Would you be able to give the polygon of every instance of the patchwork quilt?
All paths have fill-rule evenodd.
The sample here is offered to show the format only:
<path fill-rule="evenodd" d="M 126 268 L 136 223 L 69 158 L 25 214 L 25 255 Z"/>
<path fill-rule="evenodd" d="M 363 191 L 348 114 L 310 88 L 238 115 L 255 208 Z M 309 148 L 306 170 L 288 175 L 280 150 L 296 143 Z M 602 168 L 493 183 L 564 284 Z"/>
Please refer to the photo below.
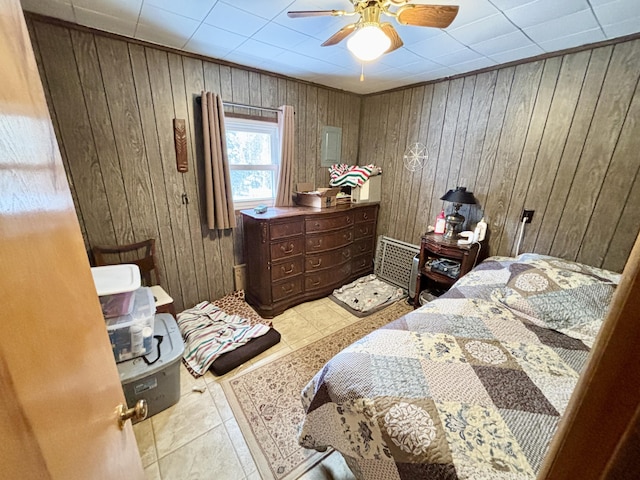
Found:
<path fill-rule="evenodd" d="M 352 344 L 327 363 L 303 390 L 302 398 L 306 414 L 299 435 L 300 445 L 312 449 L 334 448 L 341 453 L 358 479 L 534 479 L 586 360 L 621 275 L 615 273 L 551 257 L 527 254 L 515 258 L 491 257 L 457 282 L 446 294 Z"/>

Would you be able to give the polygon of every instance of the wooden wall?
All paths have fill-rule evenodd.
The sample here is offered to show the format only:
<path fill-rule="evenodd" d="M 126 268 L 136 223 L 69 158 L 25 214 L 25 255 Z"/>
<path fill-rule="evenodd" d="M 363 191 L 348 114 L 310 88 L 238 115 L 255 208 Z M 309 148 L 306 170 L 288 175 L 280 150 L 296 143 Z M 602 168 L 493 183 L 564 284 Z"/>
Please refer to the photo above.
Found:
<path fill-rule="evenodd" d="M 223 100 L 273 108 L 285 104 L 294 106 L 298 146 L 295 179 L 322 185 L 328 183 L 328 173 L 320 165 L 320 132 L 324 125 L 343 127 L 343 158 L 356 160 L 358 147 L 360 104 L 359 96 L 266 74 L 228 66 L 90 31 L 46 22 L 34 17 L 27 18 L 44 88 L 87 247 L 129 243 L 152 237 L 157 239 L 157 256 L 163 276 L 163 284 L 174 298 L 178 312 L 203 300 L 215 299 L 234 290 L 232 266 L 242 262 L 242 230 L 208 231 L 203 213 L 202 149 L 200 115 L 195 99 L 203 89 L 221 93 Z M 176 171 L 172 118 L 186 118 L 188 134 L 189 171 L 183 175 Z M 189 202 L 182 201 L 185 193 Z"/>
<path fill-rule="evenodd" d="M 443 206 L 440 198 L 448 189 L 463 186 L 474 192 L 489 223 L 491 254 L 509 255 L 513 252 L 523 208 L 535 210 L 533 222 L 527 226 L 522 250 L 553 255 L 619 271 L 623 268 L 640 227 L 640 133 L 640 93 L 637 86 L 640 73 L 640 39 L 426 85 L 364 97 L 361 118 L 360 159 L 362 163 L 375 162 L 383 168 L 383 192 L 379 233 L 415 244 Z M 403 168 L 403 153 L 408 144 L 422 142 L 428 146 L 429 158 L 422 170 L 412 173 Z M 475 222 L 482 213 L 478 208 L 463 207 L 461 213 Z"/>

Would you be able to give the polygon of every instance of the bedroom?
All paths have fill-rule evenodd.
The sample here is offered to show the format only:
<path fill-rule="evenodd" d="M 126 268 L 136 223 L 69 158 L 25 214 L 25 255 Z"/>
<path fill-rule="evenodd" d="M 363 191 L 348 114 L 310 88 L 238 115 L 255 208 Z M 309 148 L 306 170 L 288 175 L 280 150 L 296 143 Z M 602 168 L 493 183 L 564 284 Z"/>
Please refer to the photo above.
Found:
<path fill-rule="evenodd" d="M 378 232 L 413 244 L 442 207 L 438 197 L 459 181 L 473 190 L 488 215 L 492 253 L 510 254 L 520 213 L 524 207 L 537 210 L 523 250 L 552 254 L 621 272 L 640 227 L 637 210 L 640 183 L 637 179 L 637 85 L 640 48 L 635 39 L 388 93 L 361 96 L 311 84 L 141 45 L 33 17 L 28 20 L 38 61 L 44 68 L 43 83 L 56 112 L 53 121 L 59 135 L 63 158 L 67 160 L 86 244 L 113 243 L 152 236 L 171 243 L 160 255 L 168 285 L 179 309 L 203 299 L 209 290 L 216 298 L 233 290 L 233 265 L 242 264 L 241 235 L 228 232 L 201 240 L 196 186 L 192 171 L 177 186 L 171 179 L 181 179 L 177 171 L 163 178 L 156 162 L 173 162 L 172 125 L 156 118 L 194 118 L 190 92 L 219 88 L 225 100 L 274 107 L 287 103 L 295 106 L 298 135 L 310 141 L 298 144 L 297 180 L 326 185 L 328 174 L 319 164 L 318 134 L 322 124 L 343 127 L 343 158 L 372 159 L 383 167 L 383 195 Z M 390 167 L 401 158 L 407 143 L 423 137 L 437 161 L 417 176 Z M 159 221 L 145 207 L 151 204 L 171 212 Z M 160 144 L 149 144 L 149 130 L 159 131 Z M 141 89 L 138 73 L 146 71 L 146 89 Z M 193 201 L 182 204 L 182 193 Z M 120 92 L 127 103 L 117 102 Z M 200 68 L 200 77 L 191 75 Z"/>

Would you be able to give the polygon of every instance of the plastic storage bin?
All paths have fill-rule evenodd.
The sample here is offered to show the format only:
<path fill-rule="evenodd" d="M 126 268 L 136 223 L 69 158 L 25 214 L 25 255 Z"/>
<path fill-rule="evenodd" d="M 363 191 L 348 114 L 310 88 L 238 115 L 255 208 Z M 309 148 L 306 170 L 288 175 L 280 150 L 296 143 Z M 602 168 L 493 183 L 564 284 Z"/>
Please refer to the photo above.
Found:
<path fill-rule="evenodd" d="M 154 336 L 162 336 L 159 359 L 151 365 L 147 365 L 141 357 L 117 365 L 128 407 L 133 407 L 138 400 L 145 399 L 148 407 L 148 418 L 177 403 L 180 397 L 180 362 L 184 349 L 182 338 L 176 322 L 170 314 L 158 314 L 155 318 L 155 327 Z M 158 355 L 158 340 L 154 338 L 152 353 L 146 357 L 150 361 L 155 360 Z"/>
<path fill-rule="evenodd" d="M 150 288 L 142 287 L 133 292 L 133 308 L 130 314 L 107 319 L 106 324 L 116 362 L 120 362 L 151 353 L 152 341 L 154 326 L 155 302 Z"/>
<path fill-rule="evenodd" d="M 100 301 L 103 314 L 105 318 L 111 318 L 124 315 L 128 315 L 132 312 L 134 300 L 134 293 L 141 285 L 139 266 L 132 264 L 118 264 L 91 268 L 93 279 Z"/>

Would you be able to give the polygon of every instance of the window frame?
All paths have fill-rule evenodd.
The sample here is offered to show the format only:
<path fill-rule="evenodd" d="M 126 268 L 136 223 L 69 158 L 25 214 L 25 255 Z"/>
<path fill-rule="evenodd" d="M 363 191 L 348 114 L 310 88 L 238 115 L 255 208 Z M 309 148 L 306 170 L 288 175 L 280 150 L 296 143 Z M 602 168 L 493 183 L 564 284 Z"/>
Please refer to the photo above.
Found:
<path fill-rule="evenodd" d="M 236 200 L 234 197 L 234 206 L 236 210 L 251 208 L 260 205 L 264 205 L 273 206 L 277 193 L 277 187 L 280 165 L 280 144 L 278 124 L 275 118 L 253 116 L 234 114 L 226 114 L 225 123 L 226 134 L 230 131 L 236 131 L 258 133 L 265 133 L 271 136 L 271 155 L 272 163 L 257 165 L 235 164 L 231 163 L 231 158 L 229 158 L 229 167 L 230 171 L 270 171 L 274 172 L 274 178 L 272 190 L 274 196 L 247 200 Z M 235 195 L 232 188 L 232 196 Z"/>

